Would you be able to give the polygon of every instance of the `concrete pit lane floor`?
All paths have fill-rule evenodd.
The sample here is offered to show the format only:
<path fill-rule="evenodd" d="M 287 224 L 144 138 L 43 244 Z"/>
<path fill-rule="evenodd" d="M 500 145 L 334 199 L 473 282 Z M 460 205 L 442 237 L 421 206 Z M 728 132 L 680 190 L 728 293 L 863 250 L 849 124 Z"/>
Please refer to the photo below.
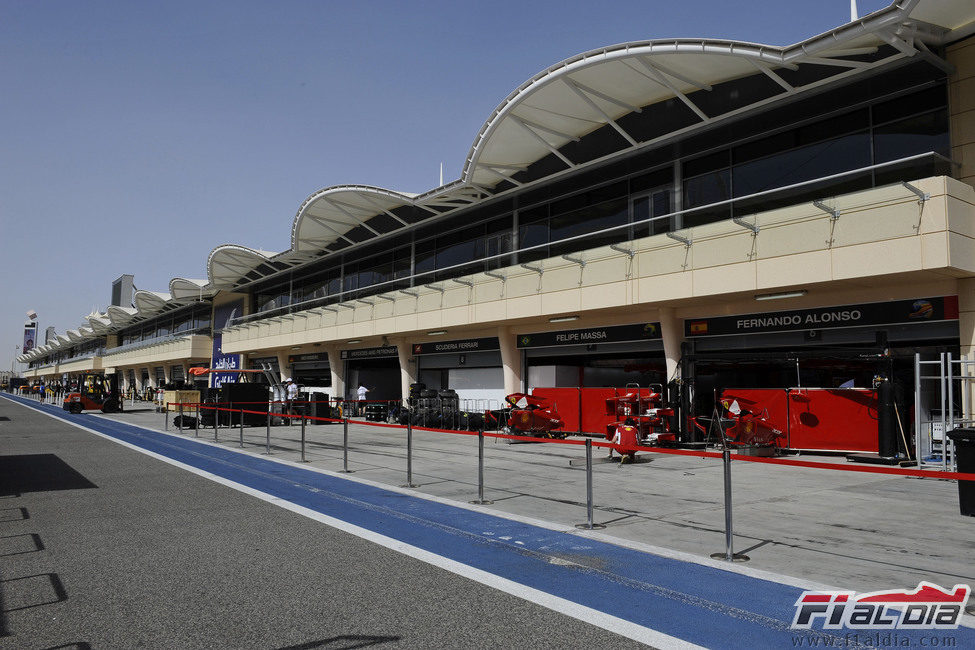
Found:
<path fill-rule="evenodd" d="M 513 444 L 486 441 L 486 498 L 495 501 L 491 506 L 469 506 L 466 502 L 477 498 L 476 437 L 414 430 L 413 489 L 398 489 L 406 481 L 405 432 L 353 423 L 350 427 L 350 475 L 334 474 L 342 468 L 341 425 L 307 426 L 305 455 L 312 463 L 299 464 L 300 427 L 272 427 L 272 457 L 277 467 L 312 468 L 360 485 L 385 485 L 398 494 L 420 493 L 440 502 L 463 504 L 468 511 L 498 513 L 512 521 L 533 522 L 579 539 L 581 544 L 608 540 L 621 548 L 692 560 L 687 577 L 700 567 L 728 566 L 706 559 L 710 553 L 724 550 L 723 512 L 720 462 L 706 458 L 651 454 L 652 462 L 630 466 L 595 465 L 596 522 L 608 526 L 602 532 L 580 531 L 573 526 L 586 520 L 584 470 L 570 467 L 568 461 L 581 458 L 581 447 L 543 444 Z M 971 548 L 970 519 L 957 516 L 956 483 L 934 479 L 915 479 L 735 462 L 735 551 L 748 553 L 752 559 L 745 568 L 731 567 L 739 574 L 759 575 L 770 570 L 774 582 L 792 587 L 833 585 L 858 591 L 913 588 L 922 579 L 946 586 L 975 582 L 966 552 Z M 213 443 L 213 429 L 185 430 L 181 437 L 171 426 L 168 438 L 206 441 L 205 448 L 239 455 L 239 429 L 222 428 Z M 92 414 L 71 417 L 82 423 L 128 423 L 163 430 L 163 415 L 147 409 L 108 416 Z M 721 644 L 675 625 L 660 637 L 627 635 L 663 647 L 679 638 L 714 647 Z M 265 427 L 244 427 L 245 456 L 259 457 L 265 446 Z M 594 560 L 552 552 L 548 559 L 598 570 Z M 740 594 L 741 585 L 728 589 L 744 597 L 730 607 L 743 606 L 750 593 Z M 703 597 L 669 595 L 670 602 Z M 658 597 L 662 589 L 658 575 L 652 581 Z M 791 602 L 779 614 L 787 616 Z"/>

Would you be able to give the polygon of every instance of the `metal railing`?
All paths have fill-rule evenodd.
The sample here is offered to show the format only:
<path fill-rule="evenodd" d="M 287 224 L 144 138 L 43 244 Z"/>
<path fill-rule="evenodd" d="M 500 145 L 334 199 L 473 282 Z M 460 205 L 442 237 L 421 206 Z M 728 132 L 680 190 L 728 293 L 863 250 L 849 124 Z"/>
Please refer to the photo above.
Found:
<path fill-rule="evenodd" d="M 352 299 L 371 296 L 407 286 L 414 287 L 428 283 L 476 273 L 472 268 L 479 265 L 490 266 L 490 270 L 499 270 L 503 268 L 491 262 L 509 262 L 509 266 L 515 266 L 519 255 L 543 250 L 553 246 L 582 242 L 608 234 L 626 233 L 639 227 L 727 207 L 730 211 L 735 204 L 809 190 L 824 185 L 896 167 L 908 167 L 921 161 L 929 160 L 933 164 L 943 164 L 949 167 L 961 164 L 936 152 L 927 152 L 838 173 L 693 207 L 676 210 L 660 215 L 536 245 L 524 247 L 429 271 L 425 271 L 359 288 L 341 291 L 331 295 L 306 301 L 300 301 L 265 311 L 234 318 L 226 327 L 231 327 L 347 301 Z M 912 189 L 906 188 L 907 193 L 915 194 Z M 675 232 L 690 228 L 678 228 Z M 625 241 L 628 237 L 624 236 L 620 241 Z M 823 187 L 823 193 L 830 187 Z M 448 275 L 456 271 L 456 276 Z"/>

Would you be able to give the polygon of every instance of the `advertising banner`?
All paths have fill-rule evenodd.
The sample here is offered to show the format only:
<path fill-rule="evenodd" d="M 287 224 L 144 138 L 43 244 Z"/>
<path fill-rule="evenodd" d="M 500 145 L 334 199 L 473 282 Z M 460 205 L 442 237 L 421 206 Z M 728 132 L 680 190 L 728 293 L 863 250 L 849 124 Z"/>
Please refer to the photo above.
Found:
<path fill-rule="evenodd" d="M 412 347 L 413 354 L 417 356 L 429 354 L 464 353 L 488 350 L 500 350 L 499 340 L 495 337 L 483 338 L 436 342 L 414 343 Z"/>
<path fill-rule="evenodd" d="M 595 327 L 582 329 L 555 331 L 517 335 L 517 348 L 552 347 L 571 345 L 587 345 L 597 343 L 617 343 L 661 339 L 661 328 L 658 322 L 617 326 Z"/>
<path fill-rule="evenodd" d="M 692 337 L 763 333 L 802 330 L 810 330 L 929 322 L 958 319 L 958 296 L 948 296 L 907 300 L 826 307 L 809 309 L 749 314 L 734 316 L 685 320 L 685 336 Z"/>
<path fill-rule="evenodd" d="M 398 350 L 396 346 L 383 346 L 381 347 L 365 348 L 361 349 L 341 350 L 341 360 L 366 359 L 398 357 Z"/>
<path fill-rule="evenodd" d="M 22 353 L 25 354 L 31 351 L 35 347 L 36 339 L 37 326 L 36 322 L 27 322 L 25 325 Z"/>
<path fill-rule="evenodd" d="M 234 302 L 228 303 L 216 308 L 214 314 L 213 327 L 214 333 L 211 369 L 217 371 L 241 370 L 241 356 L 237 354 L 223 354 L 222 349 L 222 335 L 219 331 L 225 328 L 231 319 L 241 315 L 243 308 L 242 299 Z M 216 388 L 220 387 L 224 383 L 239 381 L 239 373 L 235 372 L 211 372 L 210 386 Z"/>

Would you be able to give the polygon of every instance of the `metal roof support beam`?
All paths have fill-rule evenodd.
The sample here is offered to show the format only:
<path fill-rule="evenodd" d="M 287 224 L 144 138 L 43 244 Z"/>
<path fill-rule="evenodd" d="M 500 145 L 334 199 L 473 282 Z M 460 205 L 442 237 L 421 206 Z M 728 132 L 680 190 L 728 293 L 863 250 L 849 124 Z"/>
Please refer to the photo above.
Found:
<path fill-rule="evenodd" d="M 857 69 L 865 69 L 873 67 L 873 63 L 826 57 L 806 57 L 800 60 L 804 63 L 816 64 L 821 65 L 843 67 Z"/>
<path fill-rule="evenodd" d="M 668 80 L 664 76 L 657 68 L 643 57 L 637 57 L 637 59 L 646 69 L 652 75 L 650 78 L 660 83 L 670 90 L 679 99 L 704 121 L 711 119 L 699 108 L 682 92 Z"/>
<path fill-rule="evenodd" d="M 828 213 L 833 221 L 837 220 L 841 216 L 841 212 L 839 210 L 831 208 L 820 201 L 814 199 L 813 205 L 824 212 Z"/>
<path fill-rule="evenodd" d="M 416 298 L 420 297 L 419 296 L 418 292 L 407 290 L 399 290 L 400 293 Z"/>
<path fill-rule="evenodd" d="M 625 109 L 630 112 L 642 113 L 642 108 L 630 104 L 580 83 L 575 80 L 563 79 L 563 81 L 571 87 L 587 94 L 598 97 L 610 103 Z"/>
<path fill-rule="evenodd" d="M 611 244 L 609 247 L 613 250 L 624 254 L 628 256 L 631 260 L 635 255 L 635 249 L 628 248 L 615 244 Z"/>
<path fill-rule="evenodd" d="M 475 285 L 472 281 L 460 278 L 452 278 L 451 280 L 456 283 L 472 288 Z"/>
<path fill-rule="evenodd" d="M 751 224 L 745 221 L 739 217 L 732 218 L 732 222 L 750 231 L 756 235 L 759 233 L 760 229 L 757 224 Z"/>
<path fill-rule="evenodd" d="M 752 59 L 748 59 L 754 66 L 783 88 L 786 92 L 791 93 L 797 92 L 795 88 L 776 73 L 765 63 Z"/>
<path fill-rule="evenodd" d="M 378 294 L 374 297 L 388 301 L 395 302 L 397 298 L 383 294 Z"/>
<path fill-rule="evenodd" d="M 340 238 L 345 240 L 350 244 L 354 245 L 356 243 L 337 230 L 331 227 L 328 223 L 335 223 L 322 217 L 316 216 L 306 212 L 306 217 L 317 223 L 322 227 L 330 231 Z"/>
<path fill-rule="evenodd" d="M 673 78 L 677 79 L 693 86 L 701 90 L 711 91 L 714 88 L 709 84 L 697 81 L 674 71 L 658 62 L 649 63 L 657 70 Z"/>
<path fill-rule="evenodd" d="M 922 206 L 926 201 L 930 199 L 930 194 L 911 184 L 907 182 L 902 181 L 901 184 L 907 189 L 913 193 L 919 198 L 919 202 Z"/>
<path fill-rule="evenodd" d="M 563 161 L 569 168 L 574 168 L 576 165 L 572 162 L 552 145 L 538 134 L 529 124 L 516 116 L 512 116 L 513 121 L 521 126 L 541 144 L 553 154 Z M 578 141 L 578 138 L 573 138 L 573 140 Z"/>
<path fill-rule="evenodd" d="M 544 269 L 542 265 L 536 266 L 529 264 L 520 264 L 521 267 L 536 273 L 540 276 L 544 274 Z"/>
<path fill-rule="evenodd" d="M 377 204 L 373 198 L 367 194 L 364 193 L 360 194 L 356 194 L 372 205 L 375 209 L 379 210 L 395 220 L 404 226 L 409 226 L 409 224 L 389 210 Z"/>
<path fill-rule="evenodd" d="M 528 170 L 528 165 L 499 163 L 493 162 L 480 162 L 479 165 L 488 167 L 494 169 L 499 169 L 510 170 L 516 172 Z"/>
<path fill-rule="evenodd" d="M 914 44 L 908 42 L 898 35 L 893 34 L 884 30 L 880 30 L 876 34 L 889 44 L 899 51 L 908 56 L 913 56 L 919 52 L 913 45 Z"/>
<path fill-rule="evenodd" d="M 631 146 L 636 146 L 637 142 L 632 136 L 618 125 L 616 121 L 598 106 L 587 94 L 588 90 L 584 90 L 585 87 L 578 84 L 576 82 L 563 79 L 564 83 L 580 97 L 585 102 L 605 119 L 607 124 L 611 125 L 617 132 L 629 142 Z M 601 94 L 596 94 L 602 98 L 635 112 L 643 112 L 638 108 L 632 107 L 617 101 L 612 100 Z"/>
<path fill-rule="evenodd" d="M 377 236 L 381 234 L 373 228 L 368 225 L 361 219 L 353 214 L 343 206 L 346 205 L 332 199 L 321 199 L 326 203 L 338 209 L 356 223 L 365 228 Z M 343 224 L 347 226 L 351 224 Z"/>
<path fill-rule="evenodd" d="M 667 237 L 677 241 L 685 245 L 686 248 L 688 248 L 692 245 L 693 241 L 691 238 L 685 237 L 674 232 L 665 233 Z"/>
<path fill-rule="evenodd" d="M 432 284 L 428 284 L 423 286 L 426 288 L 437 292 L 438 292 L 442 294 L 446 291 L 443 287 L 436 286 Z"/>
<path fill-rule="evenodd" d="M 511 175 L 503 173 L 492 167 L 484 164 L 478 164 L 476 168 L 482 169 L 491 173 L 497 176 L 503 180 L 510 182 L 515 185 L 520 187 L 525 184 L 513 178 Z"/>

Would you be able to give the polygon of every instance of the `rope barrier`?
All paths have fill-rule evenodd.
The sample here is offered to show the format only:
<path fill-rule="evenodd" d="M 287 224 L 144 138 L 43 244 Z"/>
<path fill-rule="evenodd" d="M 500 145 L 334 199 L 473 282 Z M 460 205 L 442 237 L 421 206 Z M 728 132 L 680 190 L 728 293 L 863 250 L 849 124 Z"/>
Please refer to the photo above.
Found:
<path fill-rule="evenodd" d="M 829 470 L 948 480 L 958 480 L 975 481 L 975 473 L 949 472 L 870 465 L 854 465 L 782 458 L 749 456 L 731 453 L 730 458 L 738 461 Z M 490 432 L 485 431 L 483 435 L 492 438 L 518 441 L 576 446 L 586 446 L 587 439 L 562 439 Z M 722 451 L 692 450 L 653 446 L 637 446 L 632 451 L 639 452 L 721 459 Z M 261 415 L 266 415 L 268 411 L 258 411 L 224 408 L 211 404 L 200 404 L 184 403 L 183 406 L 196 406 L 203 410 Z M 329 418 L 299 414 L 273 413 L 274 417 L 334 423 L 343 423 L 345 418 Z M 414 426 L 412 430 L 455 435 L 477 436 L 478 432 Z M 356 425 L 407 431 L 406 425 L 355 420 Z M 589 438 L 592 446 L 615 450 L 613 442 Z"/>

